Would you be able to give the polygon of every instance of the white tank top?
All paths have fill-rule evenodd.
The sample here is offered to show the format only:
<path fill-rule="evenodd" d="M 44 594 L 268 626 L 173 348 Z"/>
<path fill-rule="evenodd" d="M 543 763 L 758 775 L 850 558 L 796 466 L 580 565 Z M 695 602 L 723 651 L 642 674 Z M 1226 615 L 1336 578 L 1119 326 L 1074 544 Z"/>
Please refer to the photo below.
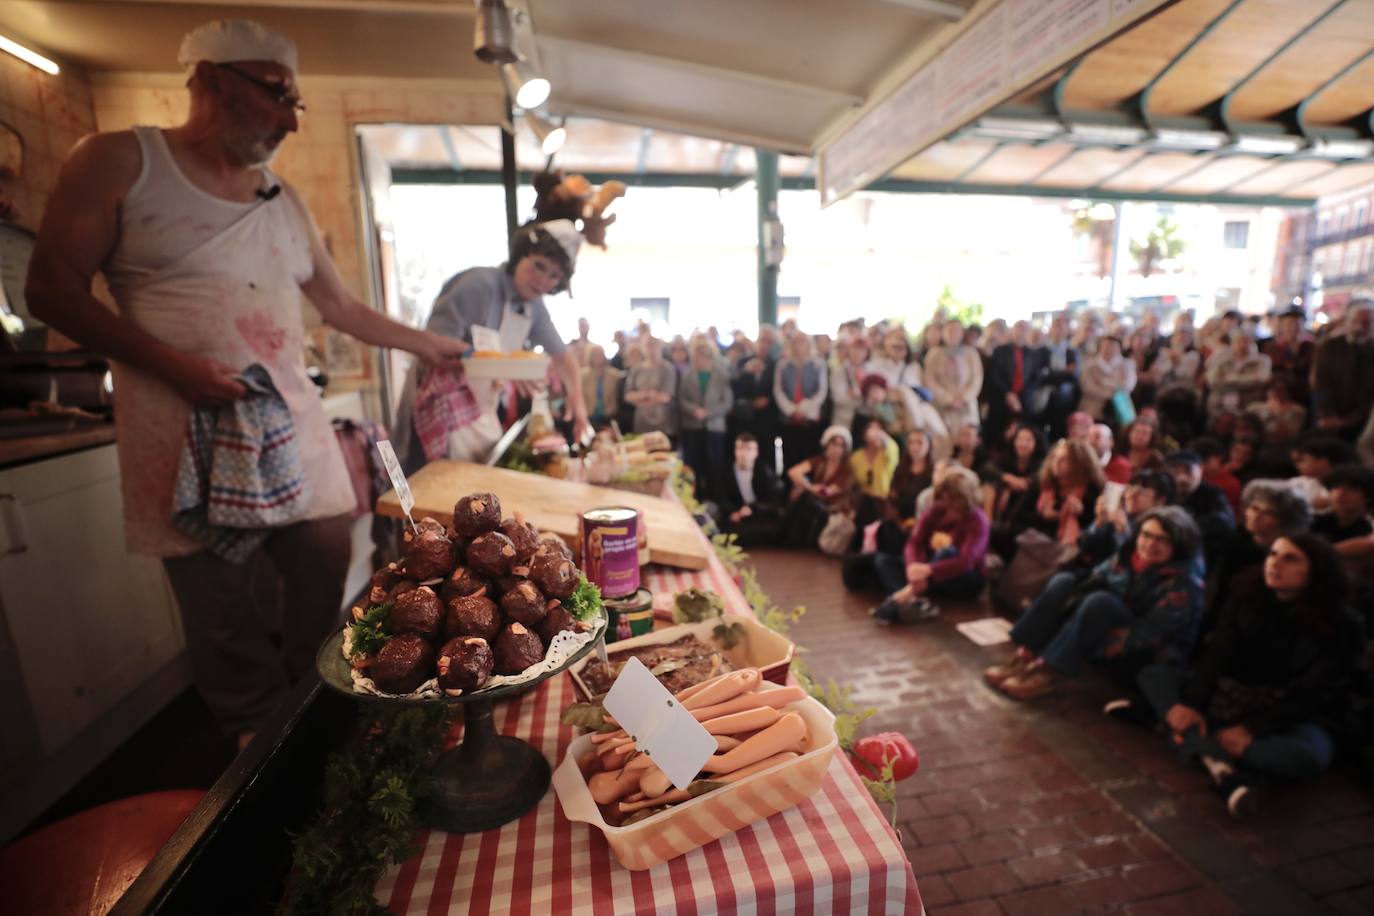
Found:
<path fill-rule="evenodd" d="M 143 158 L 140 174 L 121 203 L 119 241 L 103 268 L 121 314 L 154 336 L 181 351 L 214 358 L 240 370 L 256 362 L 267 368 L 292 413 L 313 500 L 307 518 L 323 518 L 352 510 L 354 495 L 335 437 L 304 369 L 300 286 L 313 275 L 309 225 L 291 197 L 282 192 L 270 200 L 244 204 L 220 199 L 193 185 L 178 167 L 159 128 L 135 127 Z M 131 551 L 158 556 L 184 555 L 203 549 L 171 524 L 171 497 L 191 404 L 160 379 L 130 367 L 115 364 L 115 413 L 127 542 Z M 276 184 L 274 176 L 264 168 L 264 188 Z"/>

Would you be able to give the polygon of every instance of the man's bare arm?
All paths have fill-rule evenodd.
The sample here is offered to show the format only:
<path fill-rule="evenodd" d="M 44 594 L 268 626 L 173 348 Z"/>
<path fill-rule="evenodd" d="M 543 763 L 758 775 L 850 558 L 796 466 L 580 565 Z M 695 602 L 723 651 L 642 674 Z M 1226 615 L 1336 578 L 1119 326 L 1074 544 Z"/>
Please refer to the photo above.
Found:
<path fill-rule="evenodd" d="M 314 273 L 302 287 L 304 293 L 316 307 L 326 323 L 369 344 L 409 351 L 430 364 L 460 356 L 469 346 L 464 342 L 428 331 L 412 328 L 391 319 L 360 301 L 348 290 L 324 244 L 319 231 L 308 208 L 291 187 L 286 186 L 285 191 L 309 226 Z"/>
<path fill-rule="evenodd" d="M 246 390 L 234 379 L 235 369 L 214 360 L 178 351 L 107 308 L 91 294 L 92 279 L 119 241 L 119 205 L 141 169 L 141 155 L 135 135 L 126 132 L 91 136 L 78 144 L 64 163 L 56 187 L 47 204 L 26 283 L 26 301 L 33 315 L 88 349 L 161 378 L 194 403 L 219 404 L 244 396 Z"/>

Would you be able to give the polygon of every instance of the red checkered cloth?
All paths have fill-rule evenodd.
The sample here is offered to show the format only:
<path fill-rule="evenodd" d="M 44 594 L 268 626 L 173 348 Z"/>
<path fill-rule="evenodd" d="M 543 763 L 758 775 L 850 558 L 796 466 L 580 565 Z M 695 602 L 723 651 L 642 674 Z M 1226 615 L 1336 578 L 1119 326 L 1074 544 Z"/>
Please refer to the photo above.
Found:
<path fill-rule="evenodd" d="M 478 419 L 480 411 L 471 388 L 463 375 L 447 368 L 422 370 L 417 388 L 414 416 L 414 427 L 428 461 L 448 457 L 448 439 L 451 432 L 466 427 Z"/>
<path fill-rule="evenodd" d="M 805 802 L 647 871 L 630 871 L 617 864 L 599 830 L 566 819 L 551 789 L 535 808 L 516 821 L 482 834 L 455 835 L 435 830 L 420 833 L 417 853 L 385 874 L 375 889 L 377 899 L 397 914 L 574 914 L 815 913 L 922 914 L 922 902 L 910 865 L 893 830 L 846 758 L 836 755 L 820 792 Z M 500 733 L 530 741 L 556 768 L 576 734 L 558 721 L 562 708 L 579 698 L 569 676 L 563 675 L 545 681 L 533 692 L 495 706 L 494 718 Z M 657 593 L 697 586 L 718 592 L 732 613 L 753 614 L 735 584 L 713 555 L 710 568 L 696 573 L 650 566 L 645 585 Z"/>

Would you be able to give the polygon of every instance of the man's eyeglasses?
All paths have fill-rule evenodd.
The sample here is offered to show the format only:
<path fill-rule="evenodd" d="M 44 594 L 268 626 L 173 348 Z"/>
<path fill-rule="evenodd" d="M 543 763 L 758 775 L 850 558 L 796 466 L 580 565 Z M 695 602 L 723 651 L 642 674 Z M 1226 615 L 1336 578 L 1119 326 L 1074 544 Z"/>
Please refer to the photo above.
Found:
<path fill-rule="evenodd" d="M 283 84 L 265 81 L 257 78 L 245 72 L 230 64 L 220 62 L 217 66 L 233 73 L 258 87 L 268 94 L 276 104 L 293 109 L 298 115 L 305 113 L 306 107 L 299 96 L 294 95 Z"/>

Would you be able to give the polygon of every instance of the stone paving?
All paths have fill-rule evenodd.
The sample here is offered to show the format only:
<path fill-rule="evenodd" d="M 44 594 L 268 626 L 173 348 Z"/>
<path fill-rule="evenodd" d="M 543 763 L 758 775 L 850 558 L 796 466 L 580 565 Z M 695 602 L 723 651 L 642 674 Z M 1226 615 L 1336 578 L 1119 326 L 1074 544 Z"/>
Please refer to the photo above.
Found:
<path fill-rule="evenodd" d="M 784 608 L 804 603 L 809 610 L 792 630 L 812 674 L 852 685 L 856 702 L 879 710 L 862 731 L 894 729 L 908 735 L 921 755 L 920 773 L 900 785 L 900 830 L 929 912 L 963 916 L 1121 912 L 1131 914 L 1374 914 L 1374 791 L 1339 766 L 1315 783 L 1268 794 L 1259 815 L 1241 822 L 1230 817 L 1205 772 L 1182 769 L 1160 735 L 1102 717 L 1101 705 L 1120 692 L 1099 676 L 1084 677 L 1053 696 L 1026 705 L 1013 702 L 982 683 L 982 669 L 1008 656 L 1007 646 L 979 648 L 956 631 L 954 623 L 989 615 L 986 604 L 948 605 L 939 621 L 913 627 L 879 627 L 866 615 L 873 597 L 848 594 L 841 585 L 838 561 L 810 552 L 759 550 L 750 555 L 765 590 Z"/>

